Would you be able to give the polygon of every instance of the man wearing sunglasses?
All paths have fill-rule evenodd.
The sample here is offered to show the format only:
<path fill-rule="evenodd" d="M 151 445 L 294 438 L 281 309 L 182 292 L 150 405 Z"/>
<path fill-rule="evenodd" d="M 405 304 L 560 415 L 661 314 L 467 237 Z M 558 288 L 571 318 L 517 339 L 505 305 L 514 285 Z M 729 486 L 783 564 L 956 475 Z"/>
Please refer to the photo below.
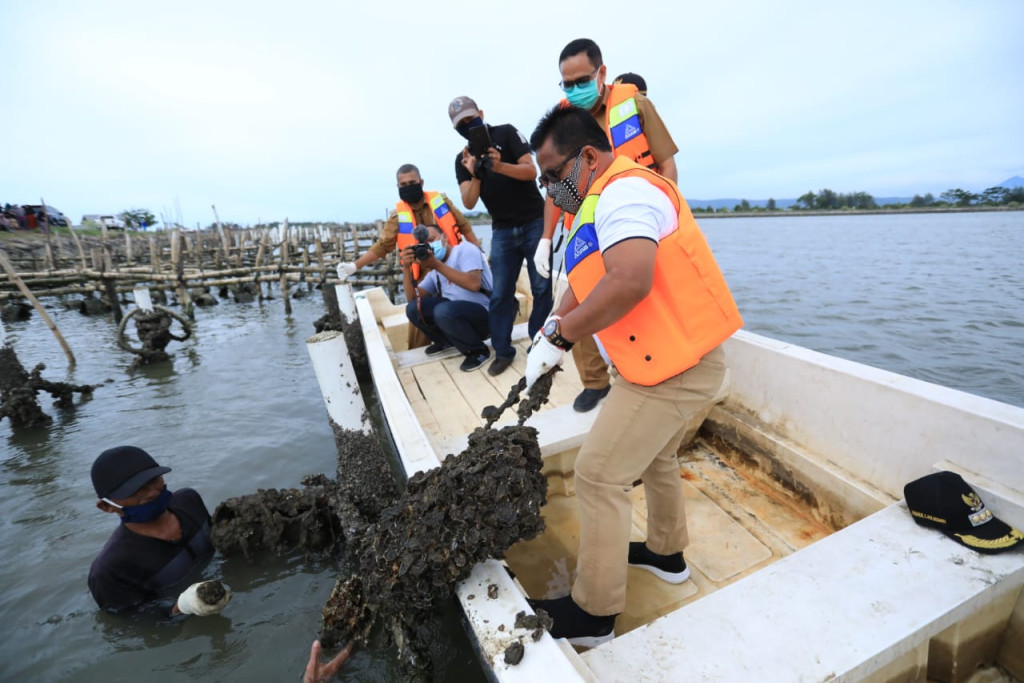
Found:
<path fill-rule="evenodd" d="M 513 126 L 508 124 L 492 126 L 484 122 L 484 113 L 472 98 L 463 96 L 452 100 L 447 111 L 455 130 L 470 143 L 455 158 L 455 171 L 465 208 L 471 211 L 481 199 L 493 220 L 489 259 L 494 281 L 489 303 L 489 324 L 495 357 L 488 368 L 489 375 L 498 376 L 511 365 L 516 352 L 511 343 L 511 334 L 518 309 L 515 293 L 516 284 L 524 259 L 527 265 L 533 301 L 528 327 L 530 337 L 537 332 L 550 312 L 552 304 L 551 280 L 537 272 L 533 257 L 543 231 L 543 201 L 534 183 L 537 173 L 527 139 Z M 486 148 L 485 154 L 479 157 L 470 151 L 475 142 Z"/>
<path fill-rule="evenodd" d="M 588 111 L 603 128 L 616 155 L 624 155 L 676 182 L 677 172 L 674 157 L 678 149 L 652 103 L 630 83 L 606 85 L 607 70 L 600 48 L 592 39 L 575 39 L 564 47 L 559 57 L 560 85 L 565 95 L 562 106 L 571 105 Z M 573 349 L 573 358 L 584 389 L 573 402 L 576 412 L 590 412 L 610 389 L 610 378 L 606 364 L 592 341 L 584 340 Z M 544 230 L 534 256 L 537 270 L 550 277 L 552 240 L 561 212 L 548 197 L 544 210 Z M 566 215 L 564 225 L 568 231 L 572 216 Z"/>
<path fill-rule="evenodd" d="M 530 602 L 553 617 L 552 636 L 568 638 L 574 645 L 595 646 L 614 637 L 614 618 L 625 609 L 627 565 L 636 566 L 676 585 L 690 577 L 682 552 L 688 541 L 677 450 L 691 439 L 715 403 L 728 393 L 728 376 L 721 344 L 742 326 L 742 320 L 717 263 L 676 184 L 626 157 L 615 155 L 604 131 L 586 110 L 556 107 L 542 119 L 530 140 L 541 171 L 541 183 L 558 207 L 576 217 L 568 238 L 565 260 L 569 287 L 527 354 L 526 386 L 561 363 L 564 352 L 594 334 L 618 375 L 575 461 L 575 482 L 581 527 L 577 574 L 570 596 Z M 630 490 L 642 478 L 648 513 L 646 542 L 629 542 L 632 513 Z"/>

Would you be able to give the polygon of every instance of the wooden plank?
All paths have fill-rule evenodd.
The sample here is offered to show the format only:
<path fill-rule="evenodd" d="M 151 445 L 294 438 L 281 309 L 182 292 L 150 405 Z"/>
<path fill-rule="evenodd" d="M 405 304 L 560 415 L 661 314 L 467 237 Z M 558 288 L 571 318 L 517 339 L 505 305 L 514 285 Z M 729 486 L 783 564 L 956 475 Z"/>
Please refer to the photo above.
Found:
<path fill-rule="evenodd" d="M 438 418 L 440 427 L 438 437 L 443 440 L 459 434 L 466 434 L 484 423 L 464 400 L 455 383 L 442 364 L 438 362 L 416 366 L 412 370 L 427 402 L 431 406 Z"/>
<path fill-rule="evenodd" d="M 436 444 L 440 430 L 440 424 L 430 405 L 426 400 L 412 370 L 408 368 L 398 368 L 397 375 L 413 410 L 416 414 L 420 424 Z"/>
<path fill-rule="evenodd" d="M 695 565 L 707 578 L 716 583 L 721 584 L 737 578 L 740 574 L 750 571 L 773 556 L 772 551 L 763 544 L 731 516 L 687 481 L 683 481 L 687 526 L 691 543 L 685 550 L 685 558 L 689 564 Z M 632 495 L 634 524 L 646 530 L 647 509 L 643 485 L 634 488 Z"/>
<path fill-rule="evenodd" d="M 720 507 L 732 511 L 732 516 L 744 522 L 749 530 L 765 544 L 781 555 L 787 555 L 829 535 L 832 531 L 808 514 L 806 509 L 801 510 L 756 482 L 743 476 L 742 472 L 724 462 L 701 438 L 680 453 L 682 476 L 697 487 Z"/>
<path fill-rule="evenodd" d="M 487 379 L 486 367 L 470 372 L 462 372 L 459 367 L 465 358 L 460 356 L 453 358 L 445 359 L 440 362 L 454 382 L 463 399 L 478 418 L 484 406 L 501 404 L 505 397 Z"/>
<path fill-rule="evenodd" d="M 561 406 L 555 409 L 540 411 L 525 423 L 538 429 L 538 441 L 543 457 L 555 455 L 579 447 L 592 427 L 598 411 L 591 411 L 587 413 L 577 413 L 569 406 Z M 465 448 L 468 442 L 466 433 L 439 441 L 439 450 L 446 452 L 459 452 Z M 517 415 L 511 411 L 507 411 L 495 425 L 495 429 L 517 422 Z"/>

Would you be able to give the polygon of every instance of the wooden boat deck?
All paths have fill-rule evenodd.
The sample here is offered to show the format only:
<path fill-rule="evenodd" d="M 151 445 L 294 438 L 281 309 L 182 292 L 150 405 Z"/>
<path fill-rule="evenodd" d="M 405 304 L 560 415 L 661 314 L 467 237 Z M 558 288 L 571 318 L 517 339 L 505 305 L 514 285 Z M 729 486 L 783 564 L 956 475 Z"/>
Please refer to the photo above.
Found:
<path fill-rule="evenodd" d="M 640 570 L 629 569 L 626 612 L 617 620 L 615 640 L 579 654 L 566 642 L 543 633 L 538 641 L 514 626 L 515 615 L 528 608 L 525 597 L 554 597 L 568 592 L 575 564 L 579 528 L 573 490 L 573 460 L 598 411 L 576 414 L 570 404 L 580 388 L 572 361 L 556 379 L 551 404 L 529 420 L 538 432 L 548 482 L 547 531 L 539 538 L 511 548 L 504 564 L 491 560 L 477 564 L 455 590 L 482 658 L 497 681 L 516 683 L 552 678 L 569 681 L 674 680 L 681 670 L 699 680 L 958 680 L 981 664 L 995 662 L 1024 673 L 1024 555 L 983 555 L 960 547 L 942 535 L 913 524 L 899 496 L 904 482 L 925 472 L 952 469 L 973 483 L 995 514 L 1024 529 L 1024 492 L 1019 483 L 1019 454 L 1024 446 L 1024 411 L 740 331 L 726 344 L 734 379 L 730 398 L 713 410 L 696 441 L 679 454 L 691 541 L 686 553 L 692 579 L 676 587 Z M 381 290 L 368 290 L 355 299 L 378 396 L 405 471 L 410 474 L 437 466 L 441 457 L 463 450 L 468 432 L 483 423 L 477 411 L 501 401 L 525 368 L 526 325 L 518 326 L 514 338 L 521 352 L 511 370 L 494 379 L 481 370 L 462 374 L 457 356 L 429 358 L 420 350 L 405 351 L 406 323 L 403 309 L 389 303 Z M 634 488 L 633 538 L 644 538 L 646 523 L 642 484 Z M 515 641 L 528 645 L 528 656 L 516 666 L 504 661 L 505 648 Z"/>
<path fill-rule="evenodd" d="M 675 587 L 642 570 L 629 568 L 626 611 L 616 621 L 616 632 L 619 636 L 730 584 L 833 532 L 775 491 L 748 479 L 719 455 L 707 440 L 700 437 L 679 455 L 691 543 L 685 554 L 692 578 Z M 548 503 L 542 510 L 548 529 L 541 537 L 517 544 L 507 552 L 506 562 L 530 597 L 558 597 L 569 592 L 577 559 L 579 528 L 571 467 L 578 447 L 560 452 L 552 445 L 551 428 L 579 429 L 578 443 L 598 410 L 584 416 L 572 412 L 571 403 L 583 388 L 570 354 L 566 355 L 563 371 L 556 376 L 549 402 L 527 425 L 549 418 L 539 429 L 549 483 Z M 440 459 L 463 448 L 468 434 L 485 423 L 479 414 L 484 406 L 500 404 L 524 373 L 529 342 L 523 322 L 514 329 L 513 340 L 518 352 L 511 367 L 495 378 L 482 369 L 467 373 L 458 369 L 463 357 L 454 350 L 428 358 L 421 349 L 388 351 L 401 386 L 421 427 Z M 646 508 L 642 483 L 633 488 L 633 541 L 646 537 Z M 379 334 L 389 344 L 405 335 L 386 328 L 386 323 L 378 323 Z M 512 423 L 517 417 L 510 409 L 497 425 Z M 392 328 L 401 322 L 389 317 Z M 375 308 L 387 305 L 377 299 Z"/>

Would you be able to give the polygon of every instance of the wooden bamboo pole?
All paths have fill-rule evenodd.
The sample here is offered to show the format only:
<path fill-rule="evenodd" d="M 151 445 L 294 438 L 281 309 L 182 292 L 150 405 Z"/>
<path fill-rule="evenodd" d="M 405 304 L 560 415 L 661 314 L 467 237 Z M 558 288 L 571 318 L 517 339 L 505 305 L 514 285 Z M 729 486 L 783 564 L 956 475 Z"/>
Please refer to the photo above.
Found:
<path fill-rule="evenodd" d="M 176 289 L 183 312 L 191 319 L 194 317 L 191 301 L 184 277 L 184 259 L 183 248 L 185 245 L 185 237 L 178 228 L 174 228 L 172 236 L 172 252 L 171 256 L 173 272 L 177 275 L 177 285 Z"/>
<path fill-rule="evenodd" d="M 287 217 L 284 221 L 283 232 L 281 243 L 280 252 L 281 259 L 280 264 L 282 268 L 280 283 L 282 296 L 286 315 L 291 315 L 292 312 L 289 294 L 289 286 L 283 268 L 288 265 L 288 239 L 289 225 Z"/>
<path fill-rule="evenodd" d="M 81 261 L 81 265 L 82 269 L 87 268 L 86 260 L 84 250 L 80 240 L 74 228 L 71 228 L 70 231 L 73 239 L 77 247 Z"/>
<path fill-rule="evenodd" d="M 160 272 L 162 268 L 160 257 L 160 248 L 158 247 L 156 238 L 150 235 L 149 240 L 150 264 L 154 272 Z"/>
<path fill-rule="evenodd" d="M 268 239 L 268 233 L 264 230 L 260 240 L 254 265 L 257 270 L 261 267 L 262 261 L 267 247 Z M 261 303 L 264 300 L 262 284 L 257 281 L 258 299 Z"/>
<path fill-rule="evenodd" d="M 27 298 L 58 340 L 68 359 L 71 367 L 75 366 L 76 360 L 70 348 L 57 327 L 38 300 L 22 281 L 11 265 L 7 257 L 6 252 L 0 249 L 0 264 L 7 273 L 10 278 L 18 285 L 23 295 Z"/>

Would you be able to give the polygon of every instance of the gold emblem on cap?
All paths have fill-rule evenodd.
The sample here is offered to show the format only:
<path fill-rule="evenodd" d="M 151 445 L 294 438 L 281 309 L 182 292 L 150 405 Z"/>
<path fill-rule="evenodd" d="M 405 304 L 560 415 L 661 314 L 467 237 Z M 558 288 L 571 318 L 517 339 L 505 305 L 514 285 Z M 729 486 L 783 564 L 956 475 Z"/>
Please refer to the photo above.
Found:
<path fill-rule="evenodd" d="M 975 492 L 972 491 L 971 493 L 962 495 L 962 499 L 968 507 L 975 511 L 982 507 L 983 503 Z"/>

